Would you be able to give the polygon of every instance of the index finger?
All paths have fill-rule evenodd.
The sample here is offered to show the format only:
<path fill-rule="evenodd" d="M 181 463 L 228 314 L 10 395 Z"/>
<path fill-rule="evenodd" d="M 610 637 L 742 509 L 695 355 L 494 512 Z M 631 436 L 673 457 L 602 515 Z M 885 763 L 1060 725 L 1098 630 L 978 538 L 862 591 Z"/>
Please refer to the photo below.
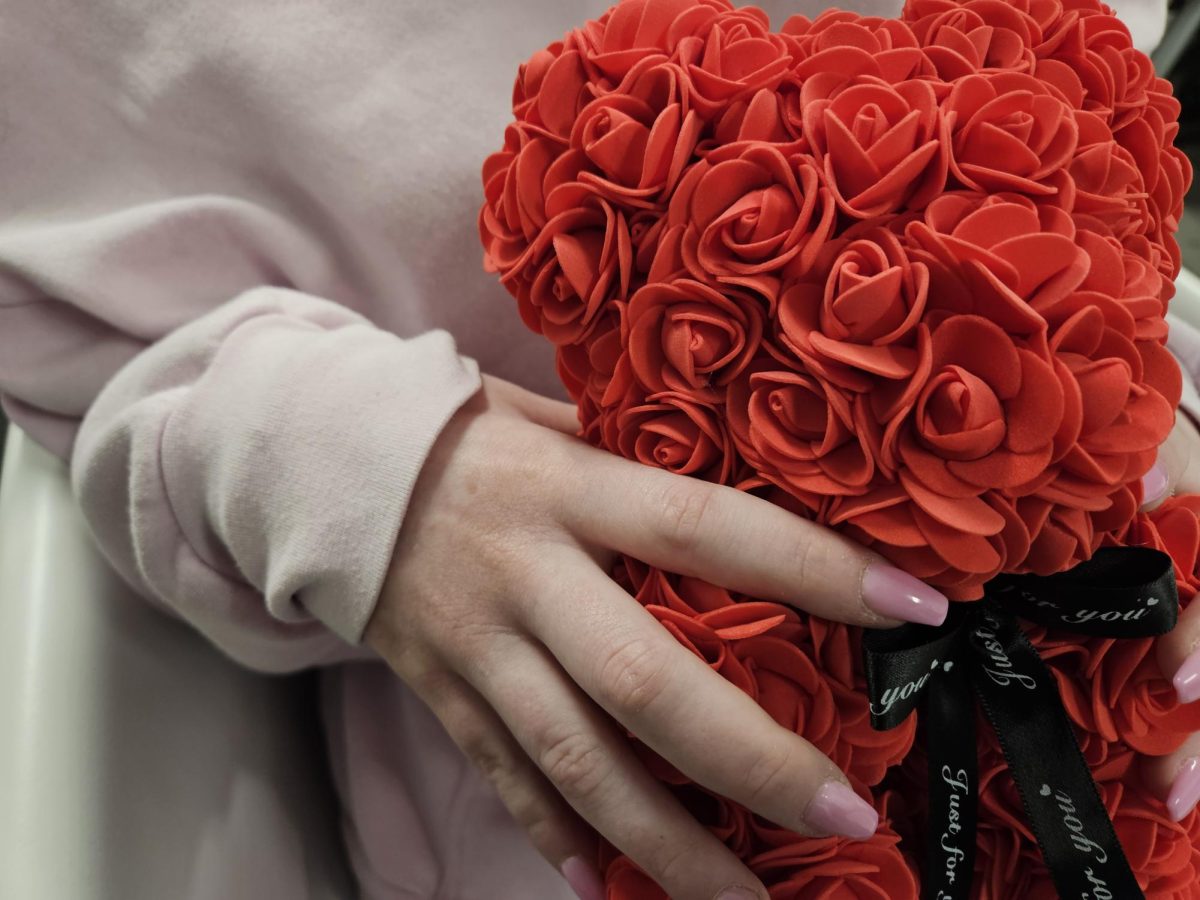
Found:
<path fill-rule="evenodd" d="M 680 476 L 579 445 L 575 451 L 588 478 L 565 479 L 560 513 L 564 525 L 585 543 L 625 553 L 649 564 L 764 599 L 778 600 L 831 620 L 872 627 L 893 626 L 905 621 L 940 626 L 950 607 L 943 593 L 887 563 L 880 556 L 827 528 L 805 520 L 773 504 L 736 489 Z"/>

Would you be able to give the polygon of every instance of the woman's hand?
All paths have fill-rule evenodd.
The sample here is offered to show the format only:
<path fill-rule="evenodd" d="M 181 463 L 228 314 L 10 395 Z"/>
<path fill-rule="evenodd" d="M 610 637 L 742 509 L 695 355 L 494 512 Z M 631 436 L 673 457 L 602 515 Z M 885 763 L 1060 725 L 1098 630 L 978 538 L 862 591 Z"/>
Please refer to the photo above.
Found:
<path fill-rule="evenodd" d="M 1144 479 L 1144 508 L 1153 509 L 1174 493 L 1191 494 L 1200 493 L 1200 435 L 1188 416 L 1180 410 L 1173 432 L 1159 452 L 1158 461 Z M 1144 770 L 1148 783 L 1166 799 L 1171 817 L 1178 822 L 1200 802 L 1200 733 L 1193 735 L 1175 752 L 1166 756 L 1147 759 Z M 1181 702 L 1192 702 L 1200 699 L 1200 603 L 1194 603 L 1182 612 L 1174 630 L 1160 639 L 1157 646 L 1158 659 L 1163 673 L 1172 679 Z"/>
<path fill-rule="evenodd" d="M 893 626 L 904 620 L 939 624 L 949 608 L 944 596 L 842 537 L 747 494 L 654 469 L 594 449 L 575 438 L 574 408 L 487 378 L 483 390 L 448 423 L 420 476 L 366 640 L 429 705 L 460 747 L 483 771 L 534 843 L 585 898 L 603 897 L 588 824 L 643 867 L 674 899 L 767 898 L 762 885 L 730 851 L 696 821 L 639 762 L 620 728 L 626 728 L 691 779 L 777 823 L 802 833 L 869 837 L 878 817 L 847 785 L 844 775 L 807 741 L 776 724 L 756 703 L 687 650 L 606 574 L 618 553 L 759 597 L 774 599 L 827 618 L 867 626 Z"/>

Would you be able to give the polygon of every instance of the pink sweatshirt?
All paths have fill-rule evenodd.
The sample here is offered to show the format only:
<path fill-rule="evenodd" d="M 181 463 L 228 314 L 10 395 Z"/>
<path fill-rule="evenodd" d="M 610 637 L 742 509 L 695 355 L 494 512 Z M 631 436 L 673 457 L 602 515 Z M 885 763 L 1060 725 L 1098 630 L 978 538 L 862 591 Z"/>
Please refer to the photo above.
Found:
<path fill-rule="evenodd" d="M 372 611 L 414 480 L 441 426 L 478 387 L 480 370 L 559 396 L 549 343 L 525 330 L 505 292 L 481 268 L 475 225 L 481 161 L 502 140 L 515 68 L 529 54 L 607 7 L 609 0 L 462 0 L 453 4 L 398 0 L 256 0 L 0 0 L 0 391 L 11 419 L 70 462 L 75 491 L 107 559 L 139 592 L 185 619 L 235 660 L 276 673 L 371 657 L 358 641 Z M 538 859 L 427 713 L 379 663 L 331 670 L 325 679 L 326 721 L 351 852 L 367 896 L 421 898 L 567 897 L 556 875 Z M 1133 28 L 1144 46 L 1161 30 L 1162 3 L 1135 2 Z M 823 3 L 761 2 L 777 23 L 796 11 L 814 15 Z M 861 11 L 895 14 L 898 1 L 846 4 Z M 1200 367 L 1200 340 L 1183 349 Z"/>

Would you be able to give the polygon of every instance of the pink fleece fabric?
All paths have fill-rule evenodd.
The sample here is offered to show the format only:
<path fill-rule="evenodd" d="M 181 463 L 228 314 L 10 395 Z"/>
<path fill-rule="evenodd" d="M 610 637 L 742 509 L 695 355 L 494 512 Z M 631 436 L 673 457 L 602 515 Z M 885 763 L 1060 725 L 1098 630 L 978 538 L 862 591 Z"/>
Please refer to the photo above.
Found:
<path fill-rule="evenodd" d="M 482 270 L 475 230 L 480 164 L 505 127 L 515 67 L 530 52 L 605 9 L 609 0 L 461 0 L 455 4 L 399 0 L 264 0 L 235 4 L 222 0 L 7 0 L 0 36 L 0 390 L 9 415 L 41 443 L 70 460 L 74 488 L 99 544 L 112 565 L 147 598 L 186 620 L 244 665 L 278 673 L 323 665 L 325 723 L 350 851 L 365 897 L 467 900 L 570 897 L 420 703 L 376 661 L 360 644 L 420 465 L 443 424 L 478 387 L 480 370 L 559 396 L 549 343 L 526 332 L 506 295 Z M 1153 46 L 1162 27 L 1163 2 L 1118 3 L 1143 47 Z M 823 3 L 760 2 L 777 22 L 796 11 L 816 15 Z M 1200 338 L 1189 329 L 1178 352 L 1200 371 Z M 843 3 L 862 12 L 895 15 L 897 0 Z"/>

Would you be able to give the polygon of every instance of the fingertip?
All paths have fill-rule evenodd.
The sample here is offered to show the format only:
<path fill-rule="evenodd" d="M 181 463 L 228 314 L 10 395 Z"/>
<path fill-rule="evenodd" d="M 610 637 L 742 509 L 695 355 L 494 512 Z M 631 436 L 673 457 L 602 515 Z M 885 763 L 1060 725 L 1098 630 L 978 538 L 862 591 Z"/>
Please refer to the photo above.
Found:
<path fill-rule="evenodd" d="M 1181 821 L 1195 808 L 1200 800 L 1200 757 L 1190 757 L 1181 764 L 1173 781 L 1166 803 L 1170 818 L 1175 822 Z"/>
<path fill-rule="evenodd" d="M 1200 649 L 1195 649 L 1187 657 L 1178 669 L 1172 679 L 1175 688 L 1180 702 L 1185 704 L 1193 702 L 1200 698 Z"/>
<path fill-rule="evenodd" d="M 864 573 L 862 583 L 862 602 L 873 613 L 887 619 L 936 627 L 943 624 L 949 612 L 949 599 L 935 588 L 896 567 L 880 562 L 871 562 Z"/>
<path fill-rule="evenodd" d="M 821 785 L 809 803 L 804 815 L 805 822 L 812 829 L 822 834 L 832 834 L 859 840 L 867 840 L 876 833 L 879 823 L 879 814 L 872 805 L 860 797 L 848 784 L 836 779 L 830 779 Z"/>

